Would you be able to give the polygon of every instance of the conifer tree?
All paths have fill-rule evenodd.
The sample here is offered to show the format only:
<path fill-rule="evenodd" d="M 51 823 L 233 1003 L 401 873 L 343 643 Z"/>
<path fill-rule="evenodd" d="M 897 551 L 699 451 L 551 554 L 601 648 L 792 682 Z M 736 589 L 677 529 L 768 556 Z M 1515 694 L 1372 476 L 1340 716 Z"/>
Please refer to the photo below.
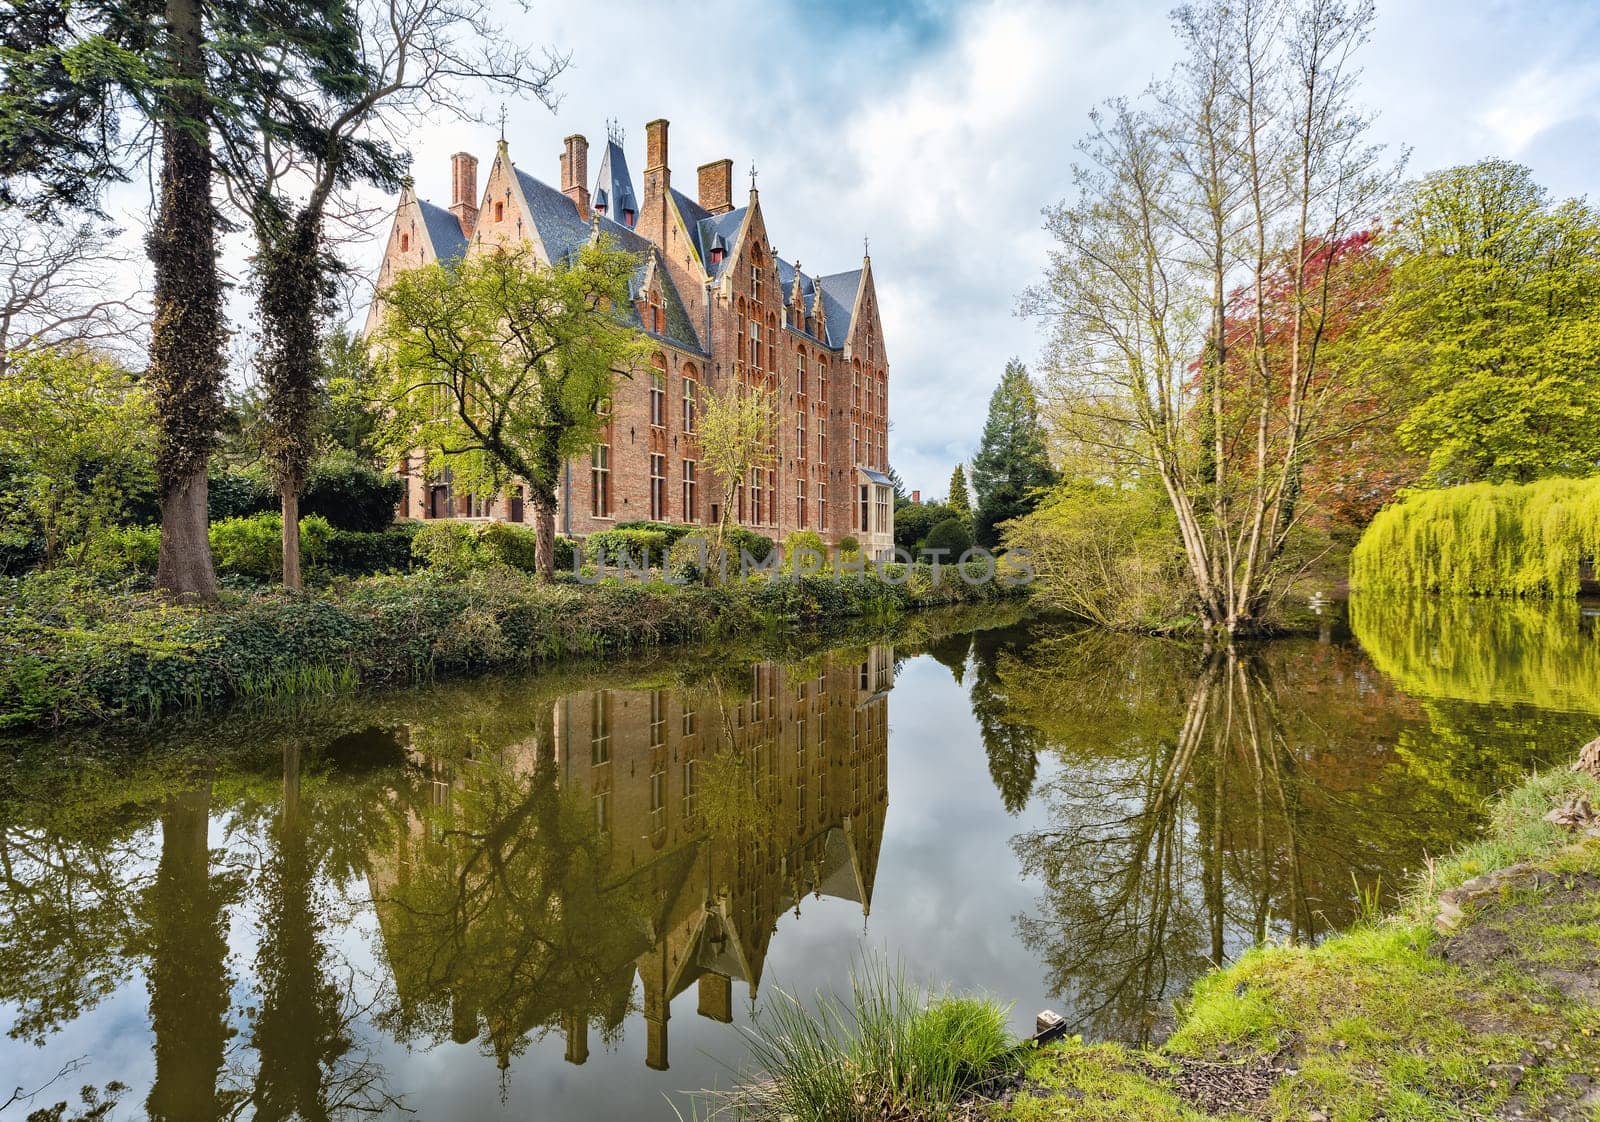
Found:
<path fill-rule="evenodd" d="M 950 480 L 947 505 L 953 510 L 970 519 L 972 512 L 967 477 L 963 464 L 959 462 L 954 467 Z"/>
<path fill-rule="evenodd" d="M 977 543 L 989 548 L 998 544 L 998 524 L 1031 512 L 1038 501 L 1038 493 L 1056 480 L 1045 446 L 1034 388 L 1023 363 L 1012 358 L 992 396 L 980 448 L 972 463 L 972 482 L 978 498 L 975 527 Z"/>

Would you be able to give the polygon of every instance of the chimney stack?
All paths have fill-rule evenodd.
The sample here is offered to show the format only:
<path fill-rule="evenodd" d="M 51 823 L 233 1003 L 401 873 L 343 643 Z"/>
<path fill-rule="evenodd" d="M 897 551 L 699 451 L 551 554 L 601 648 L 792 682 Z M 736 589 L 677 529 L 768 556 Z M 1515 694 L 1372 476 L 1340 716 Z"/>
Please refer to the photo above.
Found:
<path fill-rule="evenodd" d="M 915 489 L 911 492 L 910 499 L 912 503 L 919 503 L 921 502 L 919 489 Z"/>
<path fill-rule="evenodd" d="M 643 204 L 639 218 L 641 229 L 660 228 L 665 210 L 665 198 L 670 188 L 670 173 L 668 163 L 668 120 L 656 119 L 646 124 L 646 166 L 644 172 Z"/>
<path fill-rule="evenodd" d="M 726 158 L 701 165 L 698 169 L 698 201 L 701 208 L 713 215 L 718 215 L 732 210 L 731 182 L 732 160 Z"/>
<path fill-rule="evenodd" d="M 475 228 L 478 215 L 476 173 L 478 160 L 467 152 L 458 152 L 452 156 L 452 192 L 451 213 L 456 217 L 464 235 L 470 239 Z"/>
<path fill-rule="evenodd" d="M 565 138 L 563 151 L 560 158 L 561 192 L 574 202 L 582 219 L 588 221 L 590 214 L 590 198 L 587 183 L 587 161 L 588 141 L 580 134 L 574 134 Z"/>

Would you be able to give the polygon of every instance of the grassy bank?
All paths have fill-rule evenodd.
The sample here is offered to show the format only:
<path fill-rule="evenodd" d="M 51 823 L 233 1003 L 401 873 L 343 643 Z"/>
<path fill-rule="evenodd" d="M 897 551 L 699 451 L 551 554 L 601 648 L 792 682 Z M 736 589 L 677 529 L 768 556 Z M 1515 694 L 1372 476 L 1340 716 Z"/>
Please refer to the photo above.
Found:
<path fill-rule="evenodd" d="M 1600 782 L 1564 770 L 1534 777 L 1496 804 L 1484 839 L 1429 867 L 1397 911 L 1312 947 L 1272 946 L 1252 951 L 1235 964 L 1202 979 L 1179 1011 L 1176 1033 L 1159 1049 L 1070 1043 L 1030 1054 L 1020 1093 L 989 1116 L 1016 1122 L 1105 1119 L 1182 1120 L 1259 1118 L 1324 1120 L 1588 1119 L 1600 1117 L 1600 837 L 1578 838 L 1545 817 L 1576 794 L 1600 802 Z M 1442 895 L 1462 911 L 1448 931 L 1438 929 Z M 1511 874 L 1483 878 L 1512 865 Z"/>
<path fill-rule="evenodd" d="M 880 576 L 758 576 L 717 588 L 652 581 L 560 582 L 548 585 L 505 565 L 457 574 L 433 571 L 341 581 L 307 595 L 267 590 L 228 593 L 218 609 L 175 608 L 153 594 L 67 572 L 37 574 L 0 583 L 0 728 L 59 727 L 86 722 L 120 721 L 215 707 L 236 699 L 325 694 L 426 680 L 445 675 L 540 664 L 568 657 L 596 656 L 836 619 L 888 616 L 918 608 L 996 600 L 1012 592 L 998 583 L 970 586 L 946 567 L 939 582 L 920 565 Z"/>

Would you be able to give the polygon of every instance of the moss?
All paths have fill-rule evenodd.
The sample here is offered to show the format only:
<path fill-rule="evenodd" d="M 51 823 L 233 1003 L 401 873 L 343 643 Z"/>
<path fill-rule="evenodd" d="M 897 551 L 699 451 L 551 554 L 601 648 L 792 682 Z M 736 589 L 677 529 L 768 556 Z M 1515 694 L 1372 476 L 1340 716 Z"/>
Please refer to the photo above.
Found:
<path fill-rule="evenodd" d="M 1172 1089 L 1162 1084 L 1137 1062 L 1136 1054 L 1114 1044 L 1091 1046 L 1070 1044 L 1037 1052 L 1031 1057 L 1025 1073 L 1026 1089 L 996 1115 L 1019 1122 L 1118 1122 L 1132 1118 L 1152 1122 L 1191 1122 L 1209 1117 L 1186 1106 Z"/>

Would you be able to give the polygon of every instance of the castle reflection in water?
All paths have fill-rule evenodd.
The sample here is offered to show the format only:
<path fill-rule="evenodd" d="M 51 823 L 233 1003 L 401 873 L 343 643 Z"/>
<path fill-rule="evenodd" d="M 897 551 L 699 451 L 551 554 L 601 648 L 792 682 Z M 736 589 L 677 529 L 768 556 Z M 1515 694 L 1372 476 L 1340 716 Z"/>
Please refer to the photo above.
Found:
<path fill-rule="evenodd" d="M 798 664 L 755 663 L 743 683 L 719 679 L 698 687 L 595 689 L 540 702 L 510 743 L 410 742 L 411 761 L 429 780 L 394 795 L 394 847 L 369 856 L 369 884 L 398 999 L 390 1030 L 417 1042 L 482 1040 L 503 1067 L 532 1040 L 559 1031 L 574 1065 L 587 1061 L 592 1030 L 614 1042 L 630 1014 L 643 1013 L 649 1067 L 668 1068 L 670 1003 L 694 985 L 699 1016 L 732 1022 L 737 982 L 753 1004 L 779 917 L 812 895 L 857 902 L 868 915 L 887 806 L 888 693 L 895 674 L 893 648 L 879 645 Z"/>

